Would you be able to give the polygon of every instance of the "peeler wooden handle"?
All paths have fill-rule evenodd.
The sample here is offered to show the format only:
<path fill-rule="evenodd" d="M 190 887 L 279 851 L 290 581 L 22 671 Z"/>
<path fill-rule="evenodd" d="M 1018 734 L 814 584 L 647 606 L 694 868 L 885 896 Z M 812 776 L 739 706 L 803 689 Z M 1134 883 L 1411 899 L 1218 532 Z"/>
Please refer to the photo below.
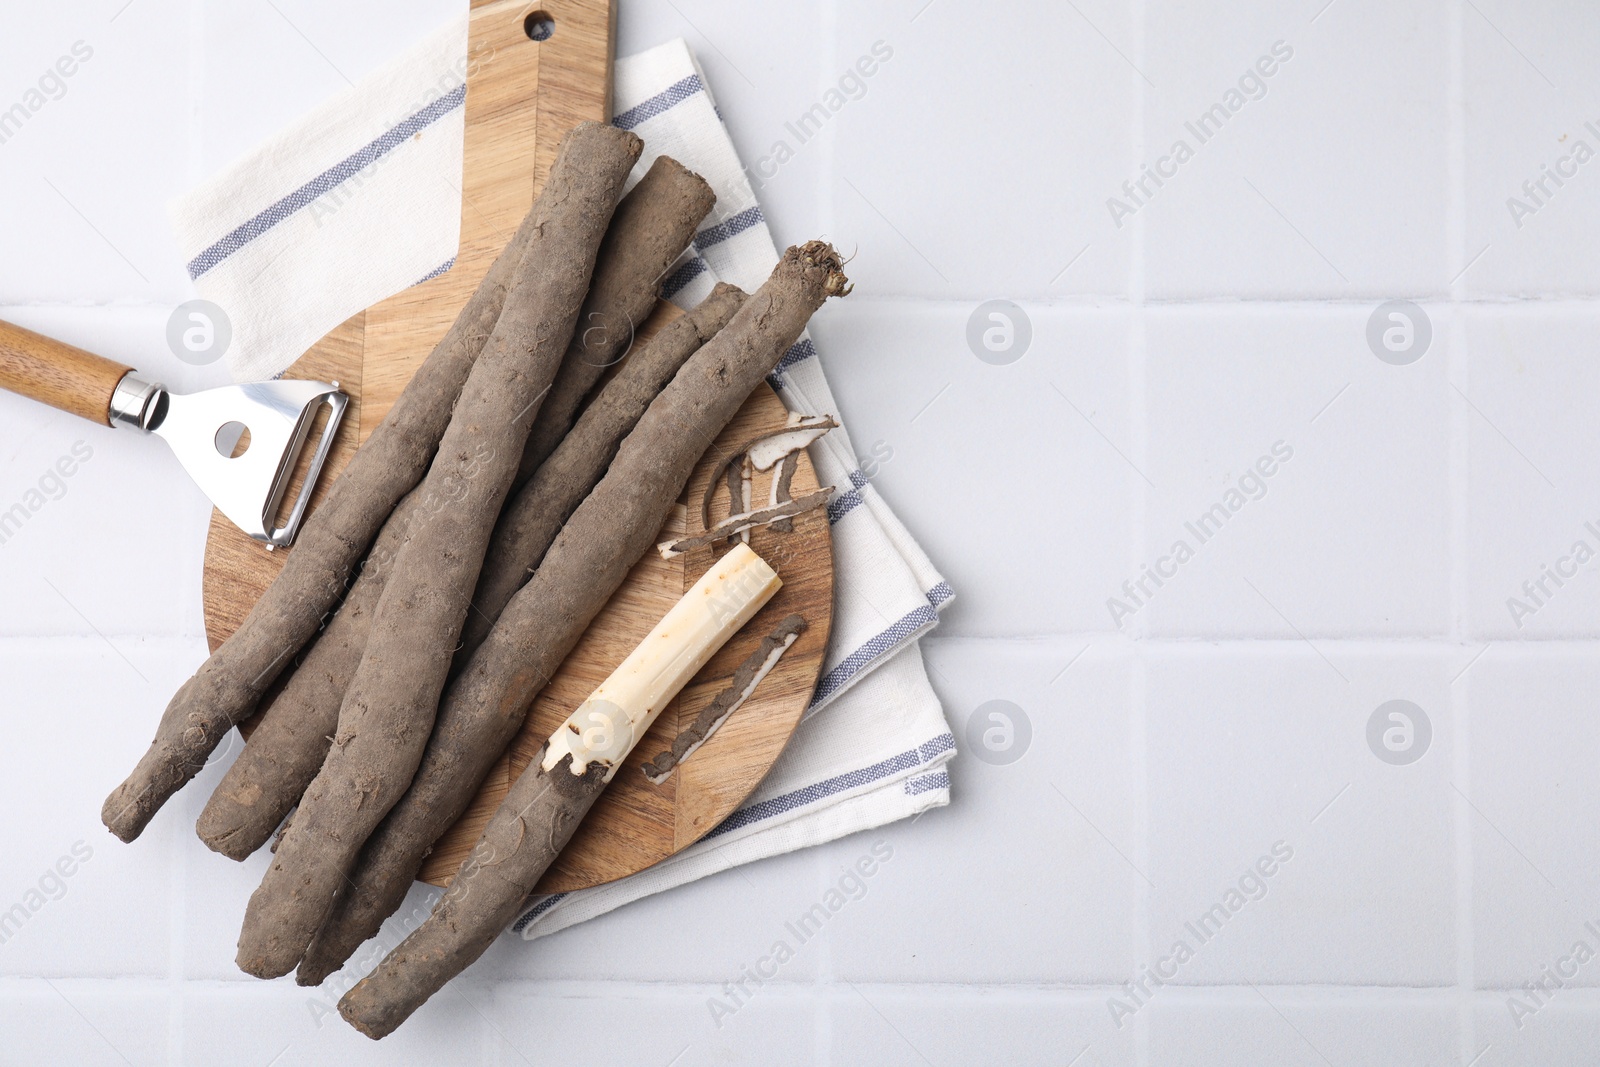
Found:
<path fill-rule="evenodd" d="M 103 425 L 111 425 L 110 406 L 117 385 L 130 372 L 131 368 L 7 322 L 0 321 L 0 387 Z"/>

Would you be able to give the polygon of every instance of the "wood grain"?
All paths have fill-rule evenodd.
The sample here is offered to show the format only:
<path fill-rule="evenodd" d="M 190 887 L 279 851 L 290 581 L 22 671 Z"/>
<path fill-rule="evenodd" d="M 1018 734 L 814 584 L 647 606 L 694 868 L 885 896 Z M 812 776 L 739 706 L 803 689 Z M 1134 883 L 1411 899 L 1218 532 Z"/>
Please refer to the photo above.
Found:
<path fill-rule="evenodd" d="M 604 0 L 531 4 L 518 0 L 474 0 L 470 19 L 460 246 L 454 266 L 444 274 L 401 292 L 368 310 L 366 318 L 363 438 L 377 425 L 476 288 L 529 209 L 552 164 L 562 136 L 578 122 L 610 120 L 613 6 Z M 542 42 L 530 41 L 523 26 L 526 16 L 537 9 L 549 13 L 555 24 L 553 36 Z"/>
<path fill-rule="evenodd" d="M 116 385 L 131 368 L 10 323 L 0 322 L 0 388 L 22 395 L 105 426 L 109 424 L 109 404 Z"/>
<path fill-rule="evenodd" d="M 613 10 L 608 0 L 559 0 L 537 4 L 474 0 L 471 18 L 460 253 L 452 271 L 381 303 L 336 328 L 290 368 L 286 377 L 339 381 L 352 400 L 311 505 L 314 509 L 359 442 L 369 435 L 478 283 L 527 210 L 566 130 L 581 120 L 609 118 Z M 831 620 L 833 569 L 827 516 L 819 510 L 797 520 L 792 535 L 756 530 L 751 545 L 778 569 L 786 585 L 768 606 L 708 665 L 662 715 L 543 884 L 565 890 L 631 874 L 696 841 L 735 809 L 765 776 L 800 719 L 820 672 Z M 716 553 L 705 547 L 669 563 L 653 551 L 634 570 L 538 701 L 526 729 L 461 821 L 442 841 L 423 872 L 424 879 L 445 884 L 542 738 L 604 677 L 707 568 Z M 662 786 L 652 786 L 636 766 L 662 750 L 726 684 L 726 680 L 777 620 L 794 610 L 811 624 L 753 697 Z M 235 630 L 282 566 L 286 552 L 268 552 L 214 511 L 207 543 L 203 593 L 208 639 L 213 650 Z M 761 387 L 702 461 L 688 490 L 697 533 L 699 501 L 717 451 L 783 421 L 785 410 L 769 388 Z M 551 15 L 556 32 L 544 43 L 527 40 L 522 20 L 536 9 Z M 802 458 L 794 495 L 817 486 L 809 460 Z M 672 318 L 676 311 L 664 303 L 640 337 Z M 684 533 L 685 514 L 676 514 L 666 533 Z M 768 484 L 758 480 L 756 499 L 764 499 Z"/>

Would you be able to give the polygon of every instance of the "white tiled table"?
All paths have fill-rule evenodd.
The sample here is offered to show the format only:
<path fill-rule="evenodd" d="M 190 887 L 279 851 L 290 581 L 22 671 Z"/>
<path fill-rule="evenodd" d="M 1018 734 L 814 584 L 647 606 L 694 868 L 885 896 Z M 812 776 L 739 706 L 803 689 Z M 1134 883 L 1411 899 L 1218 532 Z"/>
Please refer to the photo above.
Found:
<path fill-rule="evenodd" d="M 234 866 L 202 848 L 190 829 L 226 753 L 129 848 L 99 827 L 98 803 L 143 748 L 164 700 L 203 657 L 199 584 L 207 506 L 157 442 L 115 434 L 0 395 L 0 511 L 40 488 L 48 499 L 0 547 L 0 686 L 9 730 L 0 760 L 0 911 L 40 890 L 46 902 L 0 946 L 0 1061 L 38 1063 L 548 1063 L 1533 1065 L 1594 1063 L 1600 1044 L 1600 961 L 1515 1018 L 1507 999 L 1600 928 L 1600 719 L 1600 558 L 1584 566 L 1518 623 L 1506 604 L 1600 525 L 1600 161 L 1588 160 L 1517 220 L 1506 202 L 1598 136 L 1600 15 L 1587 5 L 1480 0 L 1017 4 L 622 2 L 620 52 L 684 34 L 698 51 L 745 160 L 759 159 L 875 41 L 893 50 L 878 72 L 760 191 L 781 243 L 821 234 L 854 251 L 855 294 L 819 315 L 814 332 L 856 443 L 882 456 L 875 482 L 944 569 L 960 598 L 924 650 L 959 739 L 952 806 L 924 818 L 705 880 L 531 945 L 510 938 L 381 1047 L 349 1031 L 314 992 L 246 979 L 231 963 L 240 914 L 265 860 Z M 2 17 L 0 110 L 81 40 L 94 54 L 0 150 L 0 314 L 194 388 L 220 379 L 166 350 L 166 315 L 191 293 L 165 224 L 164 202 L 436 26 L 461 0 L 319 3 L 306 0 L 98 0 Z M 893 851 L 866 889 L 731 1017 L 708 1008 L 851 863 L 880 841 Z M 1106 201 L 1162 157 L 1276 45 L 1293 54 L 1241 88 L 1242 108 L 1115 226 Z M 1243 480 L 1249 499 L 1119 625 L 1106 606 Z M 966 344 L 968 316 L 989 298 L 1016 300 L 1032 323 L 1031 347 L 1008 366 L 981 362 Z M 994 698 L 1015 702 L 1032 722 L 1028 751 L 1009 765 L 976 760 L 964 732 L 973 709 Z M 1368 317 L 1391 298 L 1422 304 L 1433 339 L 1420 361 L 1396 367 L 1368 349 Z M 1424 709 L 1433 735 L 1421 760 L 1392 766 L 1367 747 L 1368 717 L 1396 698 Z M 1188 928 L 1243 881 L 1249 896 L 1203 944 Z M 93 453 L 60 482 L 40 479 L 81 440 Z M 1293 454 L 1257 484 L 1248 472 L 1280 442 Z M 1293 857 L 1251 876 L 1275 845 Z M 1163 964 L 1181 937 L 1193 958 Z"/>

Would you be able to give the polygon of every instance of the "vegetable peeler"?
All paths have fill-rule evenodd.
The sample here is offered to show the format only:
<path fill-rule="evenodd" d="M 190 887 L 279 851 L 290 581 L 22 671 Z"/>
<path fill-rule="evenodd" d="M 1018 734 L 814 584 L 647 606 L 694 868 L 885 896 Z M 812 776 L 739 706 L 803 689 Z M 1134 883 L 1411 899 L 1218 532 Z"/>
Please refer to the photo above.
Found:
<path fill-rule="evenodd" d="M 336 383 L 284 379 L 220 387 L 190 394 L 176 394 L 123 365 L 0 320 L 0 387 L 106 426 L 125 426 L 156 434 L 166 441 L 192 478 L 229 520 L 270 549 L 292 544 L 349 400 Z M 321 408 L 329 412 L 297 497 L 282 525 L 275 525 L 298 462 Z"/>

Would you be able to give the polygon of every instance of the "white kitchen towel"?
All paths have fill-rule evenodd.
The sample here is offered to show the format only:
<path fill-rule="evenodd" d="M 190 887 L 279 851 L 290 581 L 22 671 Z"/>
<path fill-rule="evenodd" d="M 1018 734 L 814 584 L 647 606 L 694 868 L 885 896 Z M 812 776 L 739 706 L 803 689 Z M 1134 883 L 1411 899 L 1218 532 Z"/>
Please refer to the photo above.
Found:
<path fill-rule="evenodd" d="M 469 68 L 465 11 L 422 43 L 336 96 L 223 172 L 171 203 L 168 214 L 199 295 L 217 305 L 232 323 L 227 366 L 236 382 L 275 377 L 338 323 L 405 288 L 450 268 L 458 249 L 466 80 Z"/>
<path fill-rule="evenodd" d="M 469 68 L 464 19 L 449 24 L 413 50 L 173 205 L 175 227 L 200 295 L 220 305 L 235 322 L 231 373 L 239 380 L 277 375 L 306 348 L 349 315 L 451 265 L 458 236 L 464 77 Z M 536 937 L 717 870 L 849 834 L 948 803 L 953 740 L 915 644 L 952 596 L 949 587 L 863 474 L 845 431 L 838 428 L 810 450 L 821 480 L 840 489 L 829 505 L 836 565 L 836 604 L 829 650 L 813 703 L 785 754 L 754 796 L 705 841 L 649 870 L 605 887 L 539 900 L 516 925 L 526 938 Z M 667 296 L 689 307 L 722 279 L 752 291 L 768 276 L 779 255 L 694 57 L 681 39 L 616 64 L 616 125 L 634 130 L 647 144 L 634 181 L 658 154 L 669 154 L 708 178 L 719 198 L 666 285 Z M 810 337 L 801 337 L 770 379 L 791 410 L 838 414 Z"/>
<path fill-rule="evenodd" d="M 955 744 L 915 642 L 937 623 L 937 611 L 952 598 L 949 587 L 863 474 L 844 427 L 824 436 L 810 452 L 820 480 L 841 490 L 829 504 L 836 566 L 835 616 L 829 651 L 811 706 L 784 754 L 752 797 L 704 840 L 647 870 L 602 887 L 536 899 L 515 926 L 527 938 L 538 938 L 648 895 L 742 864 L 888 823 L 949 802 L 948 761 Z M 614 124 L 639 134 L 646 147 L 633 177 L 642 175 L 656 155 L 667 154 L 704 176 L 717 194 L 716 204 L 667 282 L 667 296 L 690 307 L 721 280 L 754 291 L 778 262 L 778 252 L 704 77 L 686 43 L 679 39 L 615 63 Z M 769 379 L 792 411 L 839 413 L 810 336 L 803 335 Z"/>
<path fill-rule="evenodd" d="M 536 898 L 514 926 L 527 939 L 535 939 L 595 917 L 635 900 L 747 863 L 830 841 L 948 804 L 950 784 L 946 763 L 954 756 L 954 740 L 927 677 L 919 646 L 914 644 L 890 657 L 824 714 L 803 721 L 771 772 L 745 804 L 701 841 L 637 874 L 591 889 Z"/>
<path fill-rule="evenodd" d="M 704 176 L 717 194 L 715 206 L 665 284 L 667 298 L 691 308 L 720 280 L 754 292 L 778 262 L 777 249 L 705 79 L 685 41 L 678 39 L 615 63 L 614 124 L 640 135 L 646 147 L 632 177 L 637 180 L 658 155 L 669 155 Z M 829 506 L 839 573 L 834 639 L 809 715 L 846 691 L 855 678 L 931 628 L 951 594 L 946 583 L 864 475 L 844 427 L 828 433 L 811 452 L 820 480 L 841 490 Z M 839 414 L 810 336 L 804 333 L 769 379 L 790 408 L 807 414 Z"/>

